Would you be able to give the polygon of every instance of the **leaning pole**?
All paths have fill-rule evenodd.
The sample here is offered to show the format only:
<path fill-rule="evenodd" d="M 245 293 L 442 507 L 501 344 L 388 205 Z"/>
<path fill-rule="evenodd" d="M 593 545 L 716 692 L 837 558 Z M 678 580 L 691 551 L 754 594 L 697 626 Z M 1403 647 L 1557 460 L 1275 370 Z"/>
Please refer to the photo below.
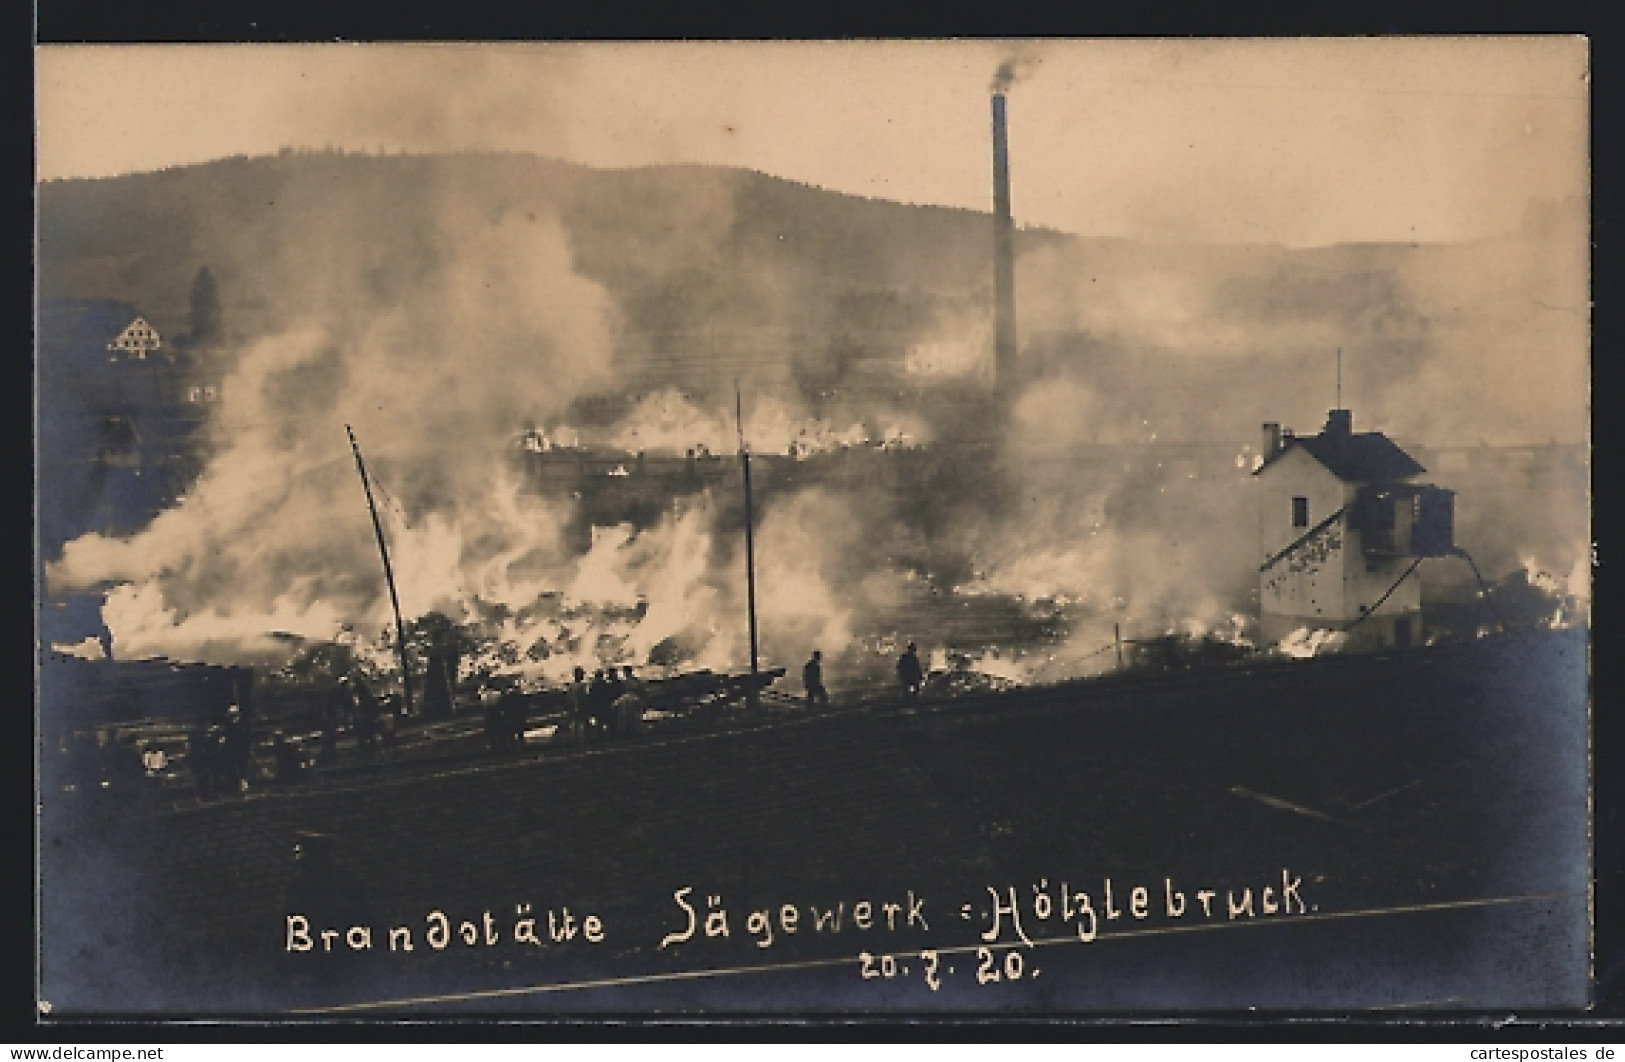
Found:
<path fill-rule="evenodd" d="M 346 424 L 346 429 L 364 489 L 381 558 L 392 607 L 397 633 L 397 641 L 402 670 L 405 712 L 409 716 L 413 713 L 412 684 L 408 650 L 395 580 L 379 516 L 370 487 L 370 483 L 360 448 L 352 428 Z"/>

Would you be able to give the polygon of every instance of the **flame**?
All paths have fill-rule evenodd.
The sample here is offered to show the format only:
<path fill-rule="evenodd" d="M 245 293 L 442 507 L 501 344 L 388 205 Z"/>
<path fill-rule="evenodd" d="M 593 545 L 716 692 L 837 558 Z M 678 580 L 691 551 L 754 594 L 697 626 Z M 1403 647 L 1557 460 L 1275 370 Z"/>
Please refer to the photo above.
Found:
<path fill-rule="evenodd" d="M 531 453 L 545 453 L 560 449 L 575 449 L 580 447 L 580 433 L 570 427 L 561 425 L 550 436 L 546 431 L 534 426 L 523 432 L 517 441 L 518 448 Z"/>
<path fill-rule="evenodd" d="M 477 649 L 463 660 L 464 675 L 502 675 L 529 685 L 566 682 L 577 665 L 590 670 L 609 664 L 651 665 L 662 643 L 679 638 L 683 645 L 654 666 L 667 671 L 680 666 L 724 668 L 735 658 L 734 633 L 715 621 L 720 609 L 727 608 L 726 591 L 712 582 L 709 557 L 713 547 L 708 513 L 702 506 L 668 516 L 656 527 L 640 532 L 629 524 L 592 528 L 592 546 L 571 564 L 562 591 L 551 589 L 551 582 L 530 582 L 523 590 L 503 581 L 503 573 L 494 573 L 490 591 L 462 601 L 455 617 L 472 633 Z"/>
<path fill-rule="evenodd" d="M 1569 628 L 1588 621 L 1591 588 L 1590 551 L 1584 549 L 1565 573 L 1560 565 L 1548 565 L 1531 555 L 1520 556 L 1520 565 L 1530 586 L 1554 598 L 1555 603 L 1551 613 L 1540 620 L 1541 625 L 1556 630 Z"/>
<path fill-rule="evenodd" d="M 893 412 L 881 412 L 887 426 L 876 436 L 858 420 L 843 427 L 829 419 L 810 416 L 794 401 L 772 393 L 755 395 L 747 405 L 742 431 L 748 446 L 753 452 L 805 457 L 861 445 L 912 446 L 930 439 L 925 422 Z M 625 453 L 722 454 L 736 451 L 739 434 L 730 411 L 707 411 L 691 396 L 673 387 L 643 395 L 616 425 L 600 434 L 596 444 Z"/>
<path fill-rule="evenodd" d="M 52 593 L 119 583 L 102 610 L 120 654 L 162 653 L 223 662 L 252 662 L 289 653 L 288 641 L 268 634 L 277 630 L 328 640 L 346 623 L 381 630 L 389 621 L 389 602 L 344 426 L 353 425 L 364 448 L 405 612 L 454 611 L 479 598 L 521 608 L 568 578 L 571 559 L 559 536 L 574 515 L 571 502 L 523 495 L 507 477 L 505 460 L 520 426 L 560 412 L 571 398 L 605 380 L 617 324 L 613 305 L 604 289 L 574 273 L 567 239 L 555 221 L 527 217 L 469 218 L 447 211 L 437 253 L 387 298 L 372 299 L 364 282 L 309 306 L 309 318 L 236 349 L 209 428 L 216 449 L 193 490 L 128 539 L 89 534 L 69 543 L 45 574 Z M 517 361 L 509 353 L 520 345 L 530 353 Z"/>
<path fill-rule="evenodd" d="M 703 411 L 688 395 L 674 388 L 668 388 L 642 397 L 630 412 L 605 440 L 609 446 L 627 453 L 641 452 L 682 454 L 690 450 L 702 449 L 719 454 L 735 450 L 736 435 L 733 425 L 725 417 Z"/>
<path fill-rule="evenodd" d="M 1530 584 L 1550 594 L 1573 599 L 1580 604 L 1588 603 L 1590 595 L 1590 567 L 1587 556 L 1581 555 L 1565 573 L 1558 565 L 1547 565 L 1532 556 L 1520 556 L 1520 565 L 1527 574 Z"/>
<path fill-rule="evenodd" d="M 1326 629 L 1301 627 L 1294 630 L 1273 647 L 1273 652 L 1296 659 L 1306 659 L 1325 654 L 1338 652 L 1347 643 L 1347 636 L 1345 632 Z"/>

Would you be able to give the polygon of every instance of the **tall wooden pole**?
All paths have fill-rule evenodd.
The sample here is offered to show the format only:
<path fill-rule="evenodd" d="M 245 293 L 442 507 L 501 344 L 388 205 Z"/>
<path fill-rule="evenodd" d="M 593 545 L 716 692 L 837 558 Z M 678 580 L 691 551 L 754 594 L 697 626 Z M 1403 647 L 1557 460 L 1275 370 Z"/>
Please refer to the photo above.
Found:
<path fill-rule="evenodd" d="M 370 487 L 370 483 L 359 446 L 352 428 L 346 424 L 346 429 L 366 496 L 378 546 L 392 606 L 397 633 L 398 648 L 402 669 L 405 711 L 410 716 L 413 711 L 412 683 L 408 649 L 395 581 L 379 516 Z"/>
<path fill-rule="evenodd" d="M 747 579 L 747 601 L 750 647 L 750 672 L 752 680 L 747 697 L 747 705 L 753 709 L 759 706 L 759 690 L 756 682 L 759 671 L 759 654 L 757 624 L 753 542 L 753 517 L 749 454 L 742 432 L 742 400 L 736 379 L 736 427 L 743 474 L 744 496 L 746 571 Z"/>

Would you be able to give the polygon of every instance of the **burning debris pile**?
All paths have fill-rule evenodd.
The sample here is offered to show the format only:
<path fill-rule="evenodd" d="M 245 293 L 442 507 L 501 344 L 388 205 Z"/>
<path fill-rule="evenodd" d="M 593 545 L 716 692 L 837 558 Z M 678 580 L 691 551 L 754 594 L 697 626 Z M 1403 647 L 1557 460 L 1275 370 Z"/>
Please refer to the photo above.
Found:
<path fill-rule="evenodd" d="M 810 414 L 797 402 L 775 394 L 753 396 L 742 424 L 737 426 L 731 417 L 720 411 L 707 411 L 696 397 L 673 387 L 637 397 L 630 409 L 613 424 L 593 433 L 563 429 L 554 436 L 580 439 L 580 445 L 632 455 L 641 453 L 667 455 L 732 453 L 741 436 L 755 453 L 808 457 L 854 447 L 897 447 L 916 446 L 931 439 L 931 428 L 920 418 L 892 409 L 870 409 L 841 427 L 839 421 Z"/>
<path fill-rule="evenodd" d="M 1429 644 L 1468 640 L 1500 633 L 1539 630 L 1562 630 L 1588 623 L 1589 581 L 1583 563 L 1565 578 L 1532 561 L 1526 561 L 1524 566 L 1483 587 L 1467 598 L 1438 602 L 1428 609 Z"/>
<path fill-rule="evenodd" d="M 1495 581 L 1429 601 L 1424 608 L 1425 645 L 1441 645 L 1474 640 L 1492 635 L 1543 630 L 1564 630 L 1588 623 L 1588 583 L 1583 562 L 1564 578 L 1528 559 L 1523 565 Z M 1268 649 L 1271 654 L 1297 658 L 1307 658 L 1339 652 L 1349 644 L 1348 631 L 1302 627 Z"/>

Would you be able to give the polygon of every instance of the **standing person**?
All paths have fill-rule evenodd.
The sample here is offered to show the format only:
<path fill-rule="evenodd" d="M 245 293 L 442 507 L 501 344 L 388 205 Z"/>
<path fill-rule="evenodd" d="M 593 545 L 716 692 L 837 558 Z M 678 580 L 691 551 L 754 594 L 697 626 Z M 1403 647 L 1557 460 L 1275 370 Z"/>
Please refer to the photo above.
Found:
<path fill-rule="evenodd" d="M 632 667 L 628 666 L 623 669 L 624 676 L 621 686 L 623 691 L 617 699 L 614 706 L 618 729 L 623 736 L 632 737 L 636 735 L 642 720 L 643 710 L 643 701 L 640 686 L 634 675 Z"/>
<path fill-rule="evenodd" d="M 573 732 L 573 743 L 579 746 L 584 744 L 589 710 L 589 700 L 585 669 L 581 666 L 575 666 L 573 673 L 573 679 L 570 686 L 570 721 Z"/>
<path fill-rule="evenodd" d="M 814 649 L 803 670 L 803 678 L 809 708 L 815 708 L 821 703 L 826 709 L 829 704 L 828 695 L 823 683 L 821 656 L 821 650 Z"/>
<path fill-rule="evenodd" d="M 392 757 L 397 753 L 398 749 L 397 727 L 399 723 L 399 708 L 396 696 L 391 694 L 385 697 L 382 702 L 381 726 L 383 738 L 383 744 L 386 754 Z"/>
<path fill-rule="evenodd" d="M 595 741 L 602 737 L 606 719 L 611 701 L 608 684 L 604 669 L 600 668 L 595 670 L 587 689 L 588 721 L 588 738 Z"/>
<path fill-rule="evenodd" d="M 505 752 L 507 743 L 504 727 L 502 707 L 500 700 L 495 691 L 487 690 L 480 695 L 484 705 L 483 727 L 487 745 L 491 752 L 499 754 Z"/>
<path fill-rule="evenodd" d="M 897 669 L 905 703 L 917 702 L 923 683 L 923 673 L 915 643 L 910 642 L 898 662 Z"/>
<path fill-rule="evenodd" d="M 507 740 L 507 750 L 511 752 L 522 752 L 525 747 L 525 732 L 528 720 L 528 702 L 521 690 L 514 688 L 504 692 L 499 700 L 499 715 Z"/>

